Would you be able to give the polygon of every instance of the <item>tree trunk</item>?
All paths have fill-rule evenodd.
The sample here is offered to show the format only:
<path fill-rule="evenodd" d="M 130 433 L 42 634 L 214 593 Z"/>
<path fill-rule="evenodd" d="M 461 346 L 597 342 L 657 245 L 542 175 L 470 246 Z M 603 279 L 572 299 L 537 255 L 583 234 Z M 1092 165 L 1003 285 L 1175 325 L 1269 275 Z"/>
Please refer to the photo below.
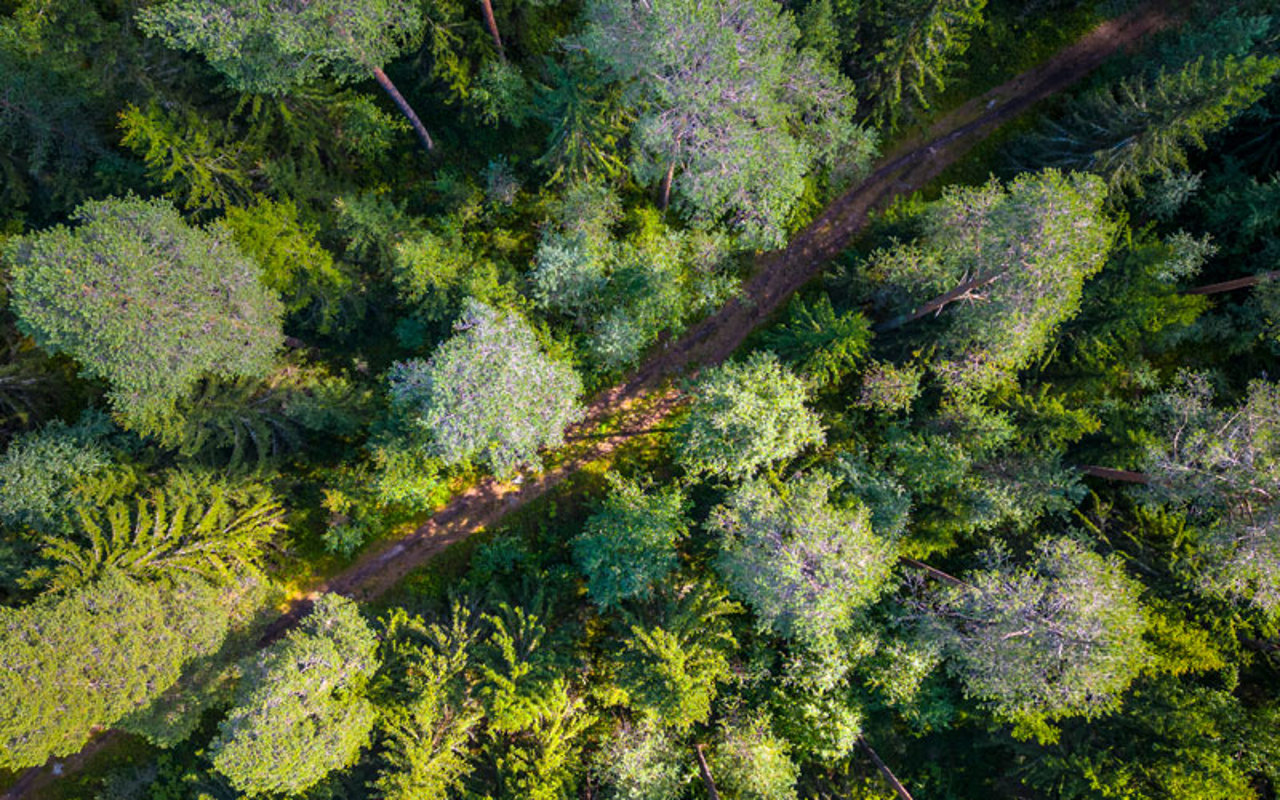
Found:
<path fill-rule="evenodd" d="M 1280 269 L 1241 278 L 1194 288 L 1187 290 L 1184 294 L 1197 295 L 1207 295 L 1232 291 L 1238 289 L 1251 287 L 1268 280 L 1280 277 Z"/>
<path fill-rule="evenodd" d="M 938 312 L 948 304 L 962 297 L 969 292 L 990 284 L 1005 273 L 1001 272 L 985 274 L 961 284 L 949 291 L 929 301 L 912 312 L 892 319 L 874 326 L 874 332 L 881 333 L 891 331 L 930 314 Z"/>
<path fill-rule="evenodd" d="M 970 584 L 968 584 L 962 580 L 929 565 L 917 560 L 903 556 L 899 558 L 899 562 L 928 573 L 931 577 L 956 586 L 972 588 Z"/>
<path fill-rule="evenodd" d="M 664 211 L 668 208 L 669 204 L 675 167 L 674 161 L 670 164 L 661 186 L 661 193 L 659 203 L 659 209 Z"/>
<path fill-rule="evenodd" d="M 1097 466 L 1088 465 L 1077 468 L 1084 474 L 1109 480 L 1145 484 L 1150 482 L 1150 477 L 1143 473 Z"/>
<path fill-rule="evenodd" d="M 373 73 L 376 80 L 409 121 L 423 143 L 428 152 L 433 152 L 434 144 L 427 130 L 415 112 L 381 68 L 374 68 Z"/>
<path fill-rule="evenodd" d="M 902 800 L 914 800 L 905 787 L 871 747 L 861 735 L 858 742 L 884 777 L 886 781 Z"/>
<path fill-rule="evenodd" d="M 709 794 L 710 800 L 720 800 L 718 793 L 708 766 L 702 751 L 702 745 L 697 743 L 694 747 L 694 751 L 698 762 L 700 774 Z"/>
<path fill-rule="evenodd" d="M 500 60 L 505 63 L 506 61 L 505 53 L 497 25 L 492 5 L 491 0 L 480 0 L 485 21 L 487 27 L 496 47 Z"/>

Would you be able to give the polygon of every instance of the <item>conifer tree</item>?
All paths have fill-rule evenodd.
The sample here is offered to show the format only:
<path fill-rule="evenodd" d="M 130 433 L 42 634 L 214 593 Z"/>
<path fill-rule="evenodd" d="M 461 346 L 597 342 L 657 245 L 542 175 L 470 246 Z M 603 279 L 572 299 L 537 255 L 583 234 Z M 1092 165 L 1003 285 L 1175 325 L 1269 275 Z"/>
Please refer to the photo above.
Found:
<path fill-rule="evenodd" d="M 260 283 L 260 268 L 237 249 L 225 227 L 216 223 L 203 228 L 189 226 L 168 201 L 129 197 L 87 202 L 73 214 L 74 228 L 58 227 L 10 240 L 2 254 L 12 277 L 13 308 L 21 327 L 50 353 L 66 353 L 79 361 L 86 376 L 108 380 L 114 408 L 125 425 L 145 431 L 206 374 L 228 377 L 260 377 L 267 372 L 282 341 L 280 301 Z"/>
<path fill-rule="evenodd" d="M 433 140 L 418 116 L 384 72 L 383 66 L 421 38 L 424 20 L 416 3 L 405 0 L 313 0 L 268 4 L 253 0 L 177 0 L 144 10 L 139 17 L 143 29 L 172 46 L 200 52 L 238 91 L 282 95 L 326 74 L 342 83 L 373 77 L 410 122 L 428 152 L 434 148 Z"/>
<path fill-rule="evenodd" d="M 1188 147 L 1205 148 L 1205 137 L 1223 129 L 1240 113 L 1258 100 L 1280 71 L 1280 57 L 1250 55 L 1243 58 L 1231 57 L 1192 60 L 1175 71 L 1162 70 L 1153 76 L 1124 79 L 1113 86 L 1089 92 L 1070 106 L 1064 118 L 1046 123 L 1044 131 L 1032 137 L 1028 143 L 1029 160 L 1066 169 L 1091 171 L 1104 177 L 1112 188 L 1139 189 L 1143 178 L 1186 167 Z"/>
<path fill-rule="evenodd" d="M 365 684 L 377 668 L 375 636 L 353 602 L 335 595 L 323 594 L 299 628 L 249 664 L 234 706 L 222 724 L 209 752 L 214 768 L 239 790 L 250 796 L 277 793 L 296 794 L 308 789 L 333 770 L 350 765 L 369 742 L 376 711 L 363 693 Z"/>

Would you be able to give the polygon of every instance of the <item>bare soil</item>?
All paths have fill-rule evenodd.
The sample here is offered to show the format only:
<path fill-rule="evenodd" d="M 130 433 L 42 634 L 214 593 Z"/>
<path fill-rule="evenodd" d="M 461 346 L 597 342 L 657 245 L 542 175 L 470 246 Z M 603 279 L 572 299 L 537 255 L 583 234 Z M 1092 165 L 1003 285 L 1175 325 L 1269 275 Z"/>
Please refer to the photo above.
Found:
<path fill-rule="evenodd" d="M 519 483 L 487 478 L 455 497 L 412 533 L 374 548 L 298 602 L 264 635 L 264 645 L 279 638 L 309 611 L 314 597 L 332 591 L 362 601 L 377 598 L 441 551 L 494 524 L 507 514 L 542 496 L 586 464 L 606 457 L 638 431 L 652 429 L 680 405 L 682 397 L 671 381 L 728 359 L 752 332 L 781 307 L 793 293 L 811 280 L 865 228 L 871 213 L 899 197 L 922 188 L 994 130 L 1038 102 L 1078 82 L 1114 54 L 1176 21 L 1177 16 L 1158 0 L 1101 25 L 1046 61 L 938 119 L 925 133 L 894 148 L 863 181 L 830 204 L 822 214 L 783 249 L 759 255 L 756 269 L 737 296 L 651 357 L 628 380 L 598 394 L 588 405 L 585 418 L 566 432 L 567 446 L 548 457 L 555 465 L 541 474 L 524 476 Z M 59 774 L 75 772 L 118 738 L 113 731 L 96 737 L 79 753 L 24 772 L 1 800 L 32 797 Z M 593 435 L 600 425 L 610 419 L 616 434 Z"/>

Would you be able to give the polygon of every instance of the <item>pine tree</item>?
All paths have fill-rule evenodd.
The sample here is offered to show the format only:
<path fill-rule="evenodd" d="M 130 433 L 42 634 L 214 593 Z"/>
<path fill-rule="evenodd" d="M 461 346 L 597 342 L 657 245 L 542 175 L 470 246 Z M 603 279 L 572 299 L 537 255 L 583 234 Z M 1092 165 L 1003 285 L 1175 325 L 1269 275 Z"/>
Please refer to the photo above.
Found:
<path fill-rule="evenodd" d="M 1187 149 L 1191 146 L 1204 149 L 1207 135 L 1223 130 L 1238 114 L 1261 98 L 1280 70 L 1280 57 L 1251 55 L 1246 57 L 1198 58 L 1171 72 L 1163 69 L 1152 77 L 1127 78 L 1114 86 L 1092 91 L 1073 103 L 1063 118 L 1046 124 L 1044 130 L 1030 139 L 1027 151 L 1035 163 L 1077 170 L 1088 170 L 1103 176 L 1111 187 L 1140 190 L 1142 178 L 1187 167 Z"/>

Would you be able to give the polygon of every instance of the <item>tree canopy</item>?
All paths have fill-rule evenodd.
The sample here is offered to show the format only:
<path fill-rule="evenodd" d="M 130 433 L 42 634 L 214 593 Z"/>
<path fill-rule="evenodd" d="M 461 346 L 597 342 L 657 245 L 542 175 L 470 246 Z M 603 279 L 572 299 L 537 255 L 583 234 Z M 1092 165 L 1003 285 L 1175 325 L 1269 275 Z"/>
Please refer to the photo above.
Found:
<path fill-rule="evenodd" d="M 65 353 L 79 361 L 86 375 L 107 380 L 114 408 L 126 425 L 143 430 L 206 375 L 260 377 L 267 372 L 282 341 L 280 301 L 260 283 L 260 268 L 238 250 L 226 228 L 217 223 L 200 228 L 187 224 L 169 202 L 128 197 L 83 203 L 71 217 L 76 227 L 61 226 L 8 241 L 3 255 L 10 272 L 13 309 L 22 328 L 50 353 Z"/>

